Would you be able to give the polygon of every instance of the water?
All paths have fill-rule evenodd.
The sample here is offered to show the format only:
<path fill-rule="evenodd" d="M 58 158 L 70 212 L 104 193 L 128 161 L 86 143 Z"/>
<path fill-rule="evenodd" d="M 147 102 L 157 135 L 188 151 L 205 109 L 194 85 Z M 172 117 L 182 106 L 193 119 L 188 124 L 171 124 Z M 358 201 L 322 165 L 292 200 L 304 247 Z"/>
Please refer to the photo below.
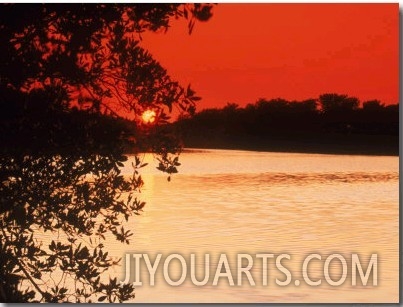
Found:
<path fill-rule="evenodd" d="M 251 287 L 245 278 L 243 286 L 230 286 L 224 277 L 217 287 L 210 283 L 199 288 L 193 285 L 188 277 L 180 287 L 169 286 L 157 273 L 155 287 L 148 286 L 147 275 L 143 275 L 143 286 L 136 288 L 136 302 L 398 302 L 399 259 L 398 244 L 398 198 L 399 188 L 398 157 L 356 156 L 217 150 L 195 150 L 182 153 L 180 171 L 169 183 L 166 176 L 153 169 L 156 163 L 150 154 L 143 157 L 150 164 L 142 173 L 146 182 L 141 196 L 147 203 L 143 213 L 129 222 L 135 236 L 129 247 L 113 242 L 107 243 L 111 252 L 121 257 L 126 253 L 147 253 L 151 256 L 161 252 L 164 257 L 177 252 L 186 257 L 192 253 L 199 254 L 198 270 L 204 271 L 203 254 L 208 253 L 213 258 L 211 276 L 215 271 L 219 254 L 225 253 L 234 267 L 238 253 L 247 253 L 253 256 L 258 253 L 289 254 L 292 260 L 282 262 L 292 274 L 292 283 L 284 287 L 276 286 L 275 277 L 284 281 L 285 275 L 275 268 L 273 261 L 269 266 L 269 286 L 262 286 L 262 262 L 255 261 L 251 272 L 257 285 Z M 372 253 L 378 254 L 378 286 L 351 286 L 351 271 L 349 266 L 346 282 L 336 287 L 326 284 L 322 271 L 325 258 L 332 253 L 342 254 L 350 265 L 351 253 L 360 254 L 366 269 L 366 262 Z M 313 280 L 322 278 L 322 284 L 316 287 L 308 286 L 303 282 L 301 268 L 304 257 L 312 253 L 321 253 L 323 261 L 312 261 L 309 272 Z M 178 263 L 172 263 L 172 280 L 180 272 Z M 337 260 L 333 264 L 336 279 L 341 276 Z M 126 175 L 132 172 L 129 160 L 123 170 Z M 116 268 L 116 274 L 124 278 L 123 266 Z M 301 285 L 295 285 L 294 279 L 301 279 Z"/>

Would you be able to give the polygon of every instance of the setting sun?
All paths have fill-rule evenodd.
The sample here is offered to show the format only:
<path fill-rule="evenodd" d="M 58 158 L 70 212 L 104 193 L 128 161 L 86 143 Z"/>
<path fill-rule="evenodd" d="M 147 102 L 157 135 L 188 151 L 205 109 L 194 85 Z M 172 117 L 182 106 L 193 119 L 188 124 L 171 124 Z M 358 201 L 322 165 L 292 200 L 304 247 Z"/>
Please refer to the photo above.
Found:
<path fill-rule="evenodd" d="M 149 124 L 154 122 L 156 118 L 156 114 L 155 111 L 151 110 L 147 110 L 143 112 L 142 117 L 143 122 Z"/>

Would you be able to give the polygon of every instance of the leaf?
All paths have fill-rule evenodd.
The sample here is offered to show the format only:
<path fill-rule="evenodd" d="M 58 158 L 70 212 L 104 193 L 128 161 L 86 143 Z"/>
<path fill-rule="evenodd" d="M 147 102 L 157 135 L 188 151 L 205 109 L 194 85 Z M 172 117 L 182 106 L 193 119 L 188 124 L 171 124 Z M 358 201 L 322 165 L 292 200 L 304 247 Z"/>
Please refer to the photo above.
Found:
<path fill-rule="evenodd" d="M 100 297 L 99 297 L 98 301 L 101 302 L 105 301 L 107 297 L 108 296 L 102 296 Z"/>
<path fill-rule="evenodd" d="M 188 27 L 189 31 L 188 33 L 189 33 L 190 36 L 192 34 L 195 23 L 194 19 L 193 21 L 192 19 L 189 23 Z"/>

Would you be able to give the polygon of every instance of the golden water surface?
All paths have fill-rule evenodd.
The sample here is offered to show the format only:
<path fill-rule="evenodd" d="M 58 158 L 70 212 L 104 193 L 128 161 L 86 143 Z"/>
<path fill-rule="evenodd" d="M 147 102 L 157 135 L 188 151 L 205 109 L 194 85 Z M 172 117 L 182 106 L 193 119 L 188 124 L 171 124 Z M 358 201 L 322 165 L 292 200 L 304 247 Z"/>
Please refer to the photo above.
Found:
<path fill-rule="evenodd" d="M 145 184 L 141 197 L 148 203 L 141 215 L 131 220 L 129 224 L 135 235 L 129 246 L 113 242 L 106 244 L 112 254 L 124 258 L 126 253 L 146 253 L 153 259 L 158 252 L 163 255 L 160 266 L 168 255 L 177 253 L 188 259 L 192 252 L 198 255 L 197 273 L 204 274 L 204 253 L 212 256 L 210 282 L 198 287 L 192 284 L 189 272 L 183 284 L 177 287 L 168 285 L 163 278 L 162 269 L 156 273 L 155 287 L 149 286 L 149 279 L 142 261 L 142 287 L 136 287 L 136 302 L 368 302 L 398 302 L 399 261 L 398 228 L 399 193 L 399 162 L 397 157 L 330 155 L 219 150 L 193 150 L 181 154 L 179 173 L 168 182 L 167 177 L 155 170 L 156 162 L 150 154 L 143 157 L 150 165 L 143 171 Z M 233 269 L 237 254 L 241 253 L 250 254 L 255 259 L 251 273 L 257 285 L 251 287 L 245 277 L 242 286 L 237 286 L 236 271 L 232 272 L 236 286 L 229 286 L 227 278 L 221 278 L 217 286 L 212 285 L 219 255 L 226 254 Z M 371 276 L 366 287 L 361 284 L 352 287 L 350 259 L 352 253 L 359 254 L 364 270 L 371 254 L 378 254 L 378 284 L 374 287 Z M 292 273 L 292 282 L 286 286 L 277 286 L 275 279 L 285 280 L 285 275 L 274 266 L 274 261 L 269 263 L 268 286 L 262 286 L 262 261 L 257 261 L 254 256 L 259 253 L 289 254 L 292 259 L 281 262 Z M 348 270 L 346 281 L 341 286 L 332 286 L 326 283 L 323 273 L 323 264 L 327 256 L 340 253 L 347 260 Z M 322 284 L 315 287 L 307 285 L 303 280 L 301 267 L 305 256 L 314 253 L 320 254 L 323 261 L 312 261 L 309 268 L 312 280 L 322 279 Z M 179 263 L 173 261 L 170 270 L 171 278 L 177 280 L 181 272 Z M 333 279 L 338 280 L 341 275 L 340 262 L 331 262 L 334 270 Z M 123 279 L 125 272 L 123 262 L 114 272 Z M 123 169 L 124 175 L 132 172 L 130 159 Z M 296 279 L 302 282 L 298 285 L 294 284 Z"/>

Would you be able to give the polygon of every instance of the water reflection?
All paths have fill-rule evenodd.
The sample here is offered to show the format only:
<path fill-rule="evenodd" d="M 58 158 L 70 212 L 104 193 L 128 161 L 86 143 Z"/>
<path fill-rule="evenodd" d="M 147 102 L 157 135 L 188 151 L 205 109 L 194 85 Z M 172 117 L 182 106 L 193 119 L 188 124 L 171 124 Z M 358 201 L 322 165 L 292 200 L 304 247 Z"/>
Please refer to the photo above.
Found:
<path fill-rule="evenodd" d="M 178 287 L 171 287 L 161 281 L 153 288 L 145 286 L 138 288 L 136 302 L 349 302 L 376 302 L 398 300 L 398 269 L 399 265 L 398 242 L 398 200 L 399 188 L 398 157 L 335 156 L 326 155 L 269 153 L 217 150 L 184 153 L 181 160 L 183 166 L 171 182 L 167 182 L 166 177 L 149 168 L 144 173 L 145 184 L 142 197 L 147 201 L 143 214 L 131 222 L 135 235 L 134 243 L 128 249 L 119 244 L 112 244 L 111 251 L 120 256 L 125 252 L 169 253 L 178 252 L 184 255 L 210 253 L 213 257 L 223 253 L 234 255 L 241 252 L 253 254 L 262 252 L 291 254 L 293 260 L 288 266 L 297 277 L 300 271 L 299 263 L 309 253 L 318 253 L 325 255 L 340 253 L 349 258 L 352 252 L 365 256 L 376 252 L 379 256 L 379 287 L 353 287 L 348 282 L 337 288 L 324 285 L 313 289 L 303 285 L 299 286 L 277 287 L 271 283 L 268 287 L 230 287 L 224 283 L 218 287 L 196 287 L 188 283 Z M 254 269 L 257 276 L 261 269 L 258 264 Z M 153 162 L 152 156 L 145 156 L 149 163 Z"/>
<path fill-rule="evenodd" d="M 272 173 L 250 174 L 235 175 L 231 174 L 218 175 L 214 174 L 202 176 L 195 176 L 187 178 L 191 181 L 218 181 L 225 182 L 225 186 L 239 183 L 241 176 L 243 181 L 252 181 L 258 186 L 266 184 L 287 184 L 300 185 L 323 184 L 330 184 L 339 182 L 350 183 L 377 182 L 388 181 L 395 181 L 399 179 L 399 175 L 398 172 L 387 172 L 389 173 L 377 172 L 370 173 L 362 172 L 351 172 L 345 173 L 341 172 L 339 173 Z"/>

